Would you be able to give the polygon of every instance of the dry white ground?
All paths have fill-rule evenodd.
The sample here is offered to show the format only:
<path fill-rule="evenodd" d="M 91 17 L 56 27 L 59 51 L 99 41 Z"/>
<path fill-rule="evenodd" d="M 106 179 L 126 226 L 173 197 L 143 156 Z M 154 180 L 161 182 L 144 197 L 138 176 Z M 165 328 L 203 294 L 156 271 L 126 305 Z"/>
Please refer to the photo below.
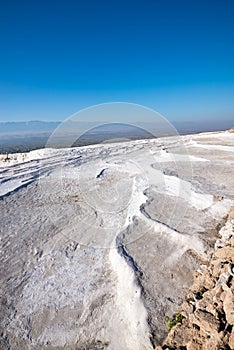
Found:
<path fill-rule="evenodd" d="M 100 145 L 58 150 L 46 149 L 23 154 L 10 155 L 8 160 L 5 155 L 0 155 L 0 197 L 1 219 L 0 259 L 1 267 L 0 278 L 1 284 L 0 291 L 1 349 L 93 349 L 138 350 L 150 349 L 161 342 L 166 333 L 165 316 L 171 316 L 176 310 L 192 281 L 194 269 L 208 260 L 210 250 L 217 238 L 217 233 L 234 201 L 234 133 L 220 132 Z"/>

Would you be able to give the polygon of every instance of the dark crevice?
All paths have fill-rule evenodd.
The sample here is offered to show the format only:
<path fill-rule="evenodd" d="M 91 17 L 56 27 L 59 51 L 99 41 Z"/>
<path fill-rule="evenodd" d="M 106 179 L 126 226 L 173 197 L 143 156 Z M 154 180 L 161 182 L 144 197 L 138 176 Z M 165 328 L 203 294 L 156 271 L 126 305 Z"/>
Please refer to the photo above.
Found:
<path fill-rule="evenodd" d="M 161 222 L 161 221 L 151 217 L 149 213 L 146 212 L 145 208 L 145 204 L 143 204 L 140 206 L 140 210 L 143 215 L 149 219 L 153 221 L 163 225 L 164 226 L 165 226 L 171 230 L 172 230 L 180 234 L 184 234 L 183 235 L 185 234 L 183 233 L 169 225 L 163 222 Z"/>
<path fill-rule="evenodd" d="M 143 276 L 143 273 L 139 268 L 137 264 L 133 258 L 133 257 L 129 255 L 127 251 L 125 246 L 121 243 L 120 242 L 117 246 L 118 252 L 125 260 L 130 266 L 133 270 L 136 276 L 136 280 L 140 287 L 142 287 L 141 284 L 138 279 Z"/>
<path fill-rule="evenodd" d="M 105 170 L 109 169 L 107 168 L 102 169 L 101 172 L 95 177 L 98 179 L 103 177 Z"/>

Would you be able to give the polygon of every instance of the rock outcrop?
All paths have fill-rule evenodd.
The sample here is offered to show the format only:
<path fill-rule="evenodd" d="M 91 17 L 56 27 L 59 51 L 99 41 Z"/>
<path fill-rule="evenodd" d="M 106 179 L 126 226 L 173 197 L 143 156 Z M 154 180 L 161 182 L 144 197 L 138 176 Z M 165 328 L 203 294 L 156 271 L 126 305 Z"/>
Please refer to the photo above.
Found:
<path fill-rule="evenodd" d="M 167 349 L 202 350 L 234 349 L 234 252 L 234 206 L 229 214 L 226 224 L 220 231 L 220 238 L 216 242 L 214 252 L 208 265 L 203 267 L 194 273 L 194 282 L 188 293 L 177 314 L 177 318 L 181 321 L 172 327 L 162 347 L 158 346 L 156 350 Z M 179 319 L 178 315 L 182 316 Z"/>

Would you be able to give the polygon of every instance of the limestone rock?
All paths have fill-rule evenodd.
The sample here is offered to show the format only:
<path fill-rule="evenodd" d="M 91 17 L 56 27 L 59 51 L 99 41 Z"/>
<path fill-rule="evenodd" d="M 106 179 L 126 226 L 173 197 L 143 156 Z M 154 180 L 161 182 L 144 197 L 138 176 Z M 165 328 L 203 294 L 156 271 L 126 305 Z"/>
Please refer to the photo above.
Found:
<path fill-rule="evenodd" d="M 224 247 L 219 249 L 215 252 L 215 256 L 221 260 L 222 261 L 229 261 L 234 262 L 234 260 L 233 249 L 230 247 Z"/>
<path fill-rule="evenodd" d="M 234 349 L 234 328 L 232 328 L 232 331 L 229 338 L 229 343 L 228 343 L 230 348 L 233 349 Z"/>
<path fill-rule="evenodd" d="M 222 244 L 220 249 L 216 244 L 216 251 L 206 269 L 201 273 L 198 272 L 194 274 L 194 283 L 191 287 L 186 299 L 179 309 L 184 318 L 181 325 L 174 326 L 165 340 L 164 344 L 176 350 L 179 350 L 184 347 L 188 350 L 214 350 L 230 348 L 234 350 L 234 286 L 233 267 L 234 247 L 232 246 L 233 238 L 233 226 L 229 224 L 232 219 L 232 214 L 229 215 L 225 228 L 219 231 L 225 235 L 220 240 Z M 194 301 L 191 307 L 189 303 L 193 297 Z"/>
<path fill-rule="evenodd" d="M 234 326 L 234 295 L 230 288 L 227 292 L 223 302 L 223 307 L 225 312 L 226 318 L 226 319 L 229 324 Z"/>
<path fill-rule="evenodd" d="M 219 327 L 220 327 L 220 323 L 218 319 L 216 319 L 216 317 L 210 313 L 206 311 L 198 309 L 194 313 L 194 323 L 198 325 L 201 328 L 208 331 L 209 332 L 218 331 Z"/>

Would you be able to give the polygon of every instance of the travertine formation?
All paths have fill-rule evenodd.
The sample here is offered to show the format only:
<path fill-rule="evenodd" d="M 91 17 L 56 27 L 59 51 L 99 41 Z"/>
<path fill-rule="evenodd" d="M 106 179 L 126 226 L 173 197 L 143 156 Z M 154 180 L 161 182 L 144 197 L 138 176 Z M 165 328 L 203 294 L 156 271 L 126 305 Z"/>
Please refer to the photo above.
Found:
<path fill-rule="evenodd" d="M 37 150 L 28 154 L 0 155 L 0 209 L 1 213 L 0 266 L 0 350 L 73 350 L 77 349 L 148 350 L 162 344 L 167 334 L 165 317 L 171 318 L 178 309 L 192 284 L 194 271 L 208 263 L 220 230 L 234 201 L 234 134 L 229 132 L 212 133 L 169 137 L 57 150 L 53 149 Z M 218 335 L 221 322 L 213 309 L 202 310 L 202 305 L 194 317 L 209 324 L 213 321 Z M 230 299 L 231 281 L 221 282 L 230 288 L 223 292 L 225 317 L 231 322 L 232 315 L 226 313 Z M 197 302 L 191 293 L 192 303 L 203 303 L 207 291 L 198 289 Z M 207 278 L 204 287 L 215 287 L 215 264 L 210 271 L 214 276 Z M 229 248 L 225 246 L 217 250 L 217 259 L 222 259 L 229 254 Z M 232 265 L 224 264 L 222 272 L 222 281 L 232 269 Z M 192 312 L 194 305 L 187 302 L 187 312 Z M 203 278 L 201 271 L 197 281 Z"/>
<path fill-rule="evenodd" d="M 234 349 L 234 207 L 229 214 L 225 225 L 220 231 L 220 238 L 216 241 L 215 250 L 207 266 L 204 266 L 194 273 L 194 282 L 187 295 L 178 312 L 182 317 L 182 321 L 177 323 L 172 329 L 166 339 L 163 347 L 157 347 L 158 350 L 163 349 L 205 350 Z"/>

